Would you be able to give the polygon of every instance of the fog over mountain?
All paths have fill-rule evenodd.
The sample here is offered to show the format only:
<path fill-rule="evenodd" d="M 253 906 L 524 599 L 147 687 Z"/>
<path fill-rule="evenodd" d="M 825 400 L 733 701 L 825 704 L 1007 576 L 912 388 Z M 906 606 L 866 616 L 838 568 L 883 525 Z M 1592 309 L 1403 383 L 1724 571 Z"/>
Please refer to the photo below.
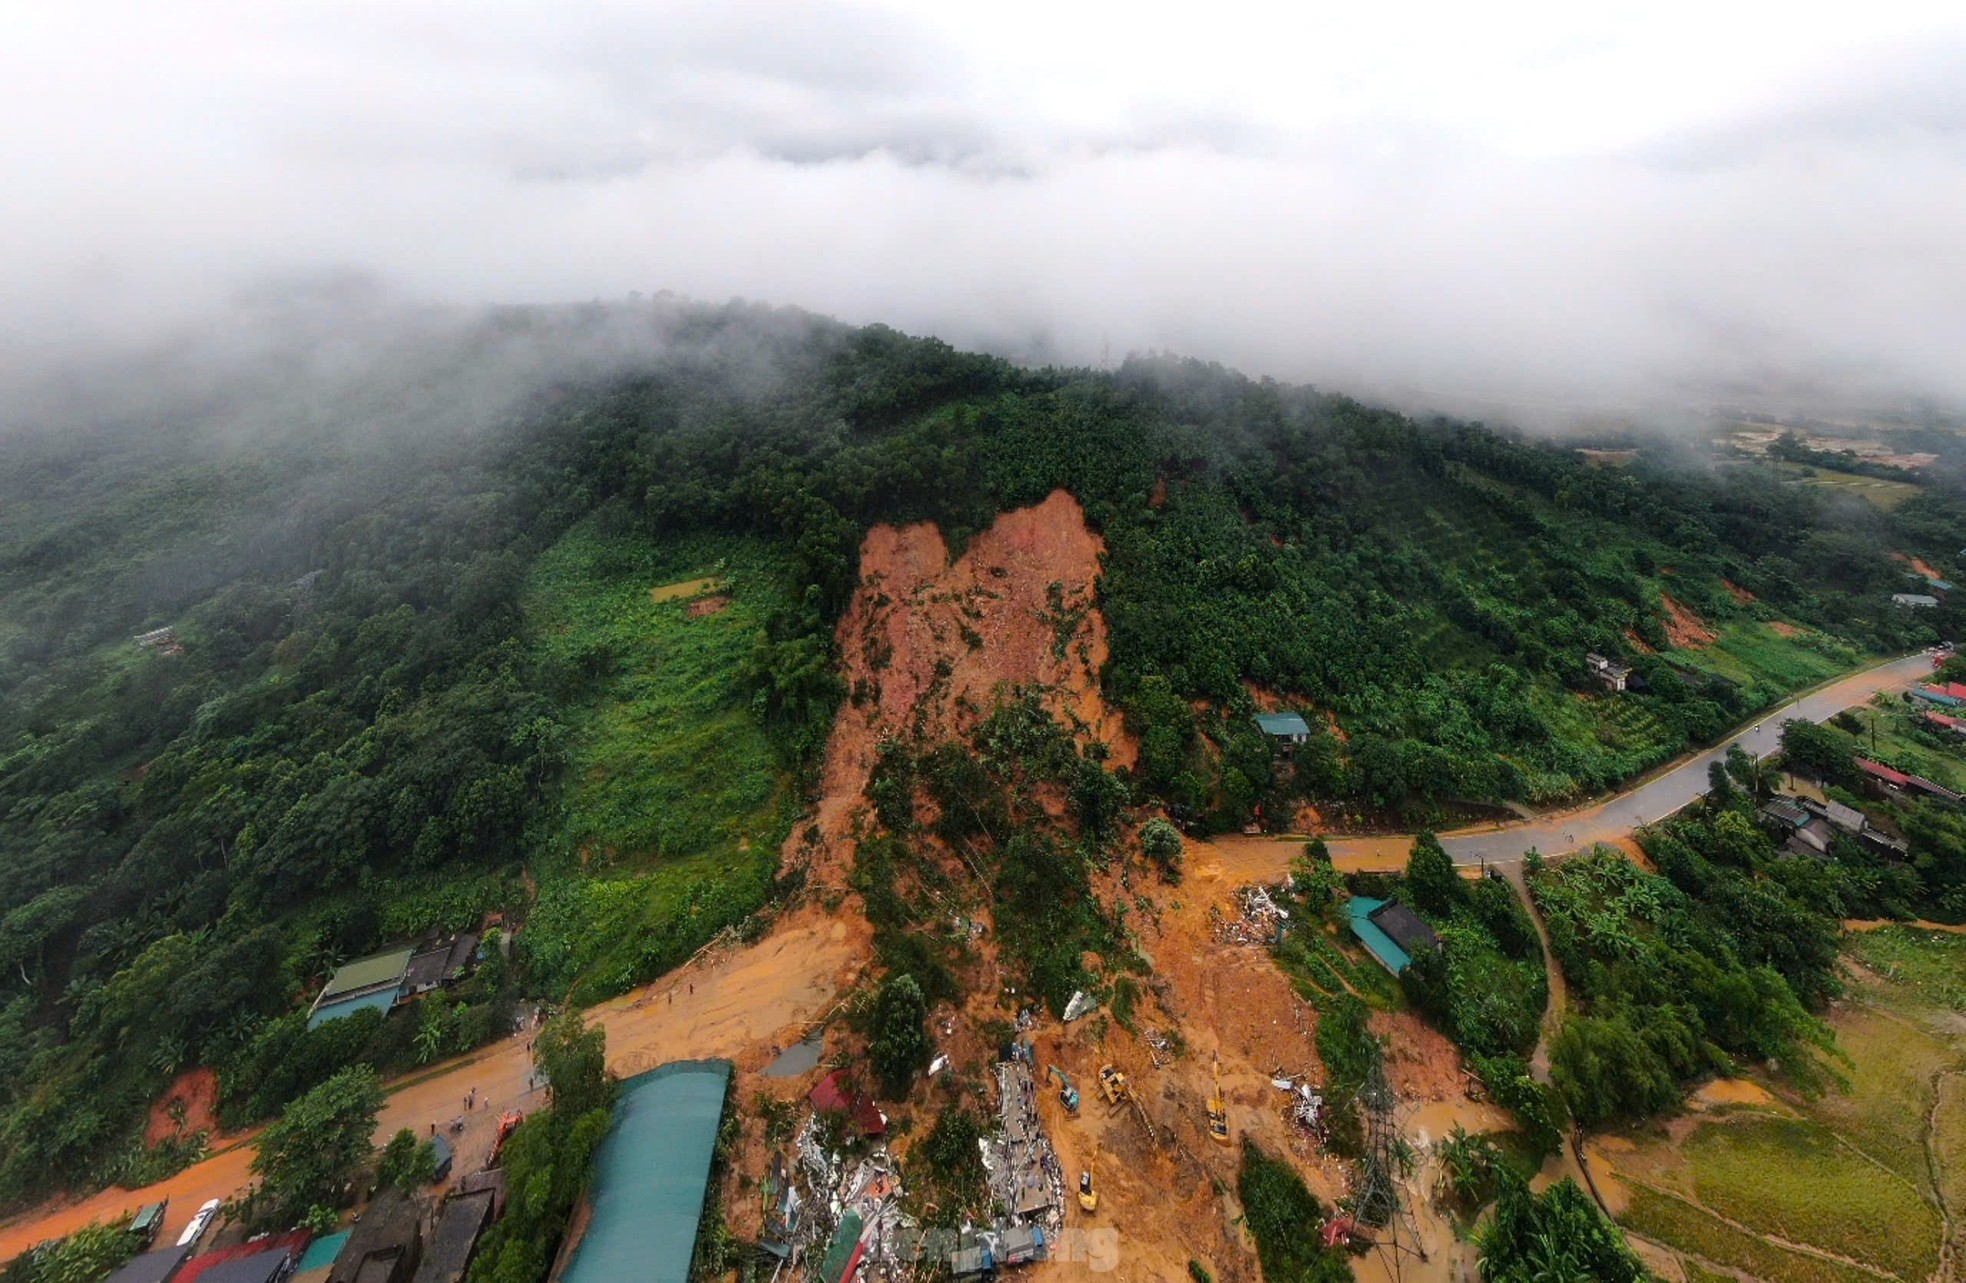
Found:
<path fill-rule="evenodd" d="M 1085 362 L 1156 347 L 1404 402 L 1536 416 L 1728 399 L 1794 407 L 1965 402 L 1966 16 L 1956 4 L 1650 6 L 1641 13 L 1565 5 L 1467 6 L 1094 6 L 640 0 L 597 4 L 39 5 L 12 13 L 0 49 L 1 378 L 207 324 L 215 308 L 352 279 L 433 303 L 545 302 L 671 290 L 713 300 L 740 295 L 920 331 L 1034 360 Z"/>

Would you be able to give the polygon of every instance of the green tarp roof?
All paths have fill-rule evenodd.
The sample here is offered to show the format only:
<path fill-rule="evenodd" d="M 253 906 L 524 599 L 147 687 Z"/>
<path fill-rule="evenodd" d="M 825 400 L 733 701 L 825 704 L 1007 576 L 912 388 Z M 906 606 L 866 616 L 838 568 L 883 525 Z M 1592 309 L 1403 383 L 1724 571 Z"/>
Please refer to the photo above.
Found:
<path fill-rule="evenodd" d="M 1256 714 L 1255 720 L 1262 731 L 1273 736 L 1306 735 L 1310 734 L 1310 727 L 1301 715 L 1293 713 Z"/>
<path fill-rule="evenodd" d="M 852 1261 L 864 1226 L 862 1218 L 857 1212 L 848 1211 L 841 1219 L 821 1264 L 819 1273 L 822 1283 L 837 1283 Z"/>
<path fill-rule="evenodd" d="M 351 962 L 338 969 L 317 1000 L 317 1005 L 333 1001 L 341 996 L 381 985 L 399 983 L 414 951 L 406 947 Z"/>
<path fill-rule="evenodd" d="M 623 1082 L 610 1132 L 599 1151 L 589 1199 L 593 1215 L 561 1278 L 561 1283 L 686 1283 L 732 1067 L 729 1061 L 677 1061 Z"/>

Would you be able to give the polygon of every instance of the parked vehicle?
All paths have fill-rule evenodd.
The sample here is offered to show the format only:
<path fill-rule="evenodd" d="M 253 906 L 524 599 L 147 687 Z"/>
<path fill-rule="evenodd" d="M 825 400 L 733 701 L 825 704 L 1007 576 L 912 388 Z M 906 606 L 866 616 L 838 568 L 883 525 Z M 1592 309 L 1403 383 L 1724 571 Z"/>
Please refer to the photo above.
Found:
<path fill-rule="evenodd" d="M 221 1200 L 211 1199 L 201 1206 L 177 1241 L 176 1245 L 182 1247 L 194 1245 L 209 1226 L 216 1215 L 221 1205 Z"/>
<path fill-rule="evenodd" d="M 168 1199 L 140 1207 L 133 1217 L 128 1228 L 130 1233 L 137 1238 L 143 1248 L 148 1249 L 154 1242 L 162 1226 L 168 1207 Z"/>

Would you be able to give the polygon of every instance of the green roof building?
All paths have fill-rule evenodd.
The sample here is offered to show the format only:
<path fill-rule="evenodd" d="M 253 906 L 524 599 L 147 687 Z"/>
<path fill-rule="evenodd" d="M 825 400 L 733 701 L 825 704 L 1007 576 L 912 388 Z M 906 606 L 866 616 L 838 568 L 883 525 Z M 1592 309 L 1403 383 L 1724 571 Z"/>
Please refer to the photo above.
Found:
<path fill-rule="evenodd" d="M 337 970 L 310 1009 L 308 1028 L 312 1029 L 325 1021 L 351 1015 L 360 1010 L 372 1008 L 387 1012 L 396 1002 L 414 951 L 409 946 L 349 962 Z"/>

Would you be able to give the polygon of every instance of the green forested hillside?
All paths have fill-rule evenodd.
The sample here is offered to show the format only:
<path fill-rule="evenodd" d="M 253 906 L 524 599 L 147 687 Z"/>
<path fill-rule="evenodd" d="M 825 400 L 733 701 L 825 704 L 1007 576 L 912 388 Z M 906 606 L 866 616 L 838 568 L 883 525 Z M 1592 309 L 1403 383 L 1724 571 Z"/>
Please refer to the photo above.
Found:
<path fill-rule="evenodd" d="M 1206 828 L 1234 825 L 1299 795 L 1352 811 L 1430 820 L 1457 804 L 1554 800 L 1606 787 L 1852 660 L 1952 634 L 1960 607 L 1910 614 L 1890 607 L 1904 553 L 1943 563 L 1965 540 L 1960 496 L 1935 486 L 1891 511 L 1764 473 L 1648 452 L 1623 469 L 1470 424 L 1416 421 L 1346 399 L 1173 360 L 1132 361 L 1115 373 L 1023 369 L 880 328 L 854 330 L 797 313 L 660 304 L 496 315 L 424 369 L 391 365 L 383 392 L 288 402 L 274 374 L 101 415 L 49 412 L 0 430 L 0 1201 L 129 1172 L 143 1107 L 179 1067 L 214 1065 L 234 1119 L 263 1115 L 352 1057 L 405 1065 L 421 1053 L 398 1019 L 300 1029 L 303 1002 L 337 959 L 496 907 L 532 916 L 516 971 L 482 983 L 441 1039 L 454 1046 L 489 1035 L 518 991 L 589 997 L 650 976 L 761 902 L 836 698 L 830 631 L 853 586 L 857 545 L 873 522 L 934 518 L 955 540 L 1061 486 L 1080 498 L 1109 549 L 1100 600 L 1112 633 L 1107 684 L 1144 742 L 1136 784 Z M 573 348 L 591 326 L 637 361 L 534 378 L 515 401 L 482 395 L 467 377 L 535 341 Z M 1335 724 L 1281 781 L 1247 724 L 1252 685 Z M 648 589 L 697 576 L 728 580 L 729 609 L 696 619 Z M 1588 649 L 1631 659 L 1650 692 L 1598 698 L 1582 668 Z M 1670 648 L 1662 593 L 1720 632 L 1709 650 Z M 135 648 L 132 635 L 172 625 L 183 653 Z"/>

